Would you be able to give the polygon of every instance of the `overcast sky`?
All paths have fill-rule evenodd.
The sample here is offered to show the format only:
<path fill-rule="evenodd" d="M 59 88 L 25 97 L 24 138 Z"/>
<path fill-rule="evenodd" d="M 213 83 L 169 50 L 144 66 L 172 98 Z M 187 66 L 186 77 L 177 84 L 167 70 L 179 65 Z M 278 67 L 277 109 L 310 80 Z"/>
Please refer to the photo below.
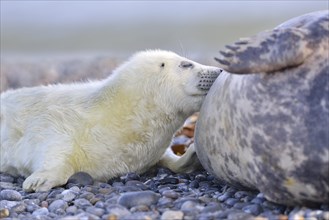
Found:
<path fill-rule="evenodd" d="M 200 48 L 193 48 L 197 39 L 204 43 L 204 48 L 219 47 L 224 42 L 235 39 L 244 34 L 248 35 L 266 28 L 270 28 L 290 18 L 313 11 L 328 9 L 328 1 L 313 0 L 309 1 L 176 1 L 62 1 L 35 1 L 1 0 L 1 51 L 41 49 L 53 50 L 57 48 L 62 49 L 74 50 L 80 47 L 87 50 L 95 48 L 96 50 L 105 44 L 105 37 L 112 45 L 103 46 L 107 50 L 114 50 L 125 47 L 135 50 L 140 48 L 166 46 L 165 41 L 170 42 L 171 38 L 176 45 L 179 40 L 193 51 Z M 209 26 L 206 33 L 213 37 L 199 36 L 200 32 L 204 32 L 203 25 Z M 91 40 L 84 39 L 85 34 L 81 34 L 80 29 L 84 29 Z M 78 34 L 81 44 L 76 43 L 71 39 L 77 39 Z M 135 39 L 139 47 L 129 43 Z M 240 26 L 234 26 L 230 23 L 240 23 Z M 101 30 L 89 29 L 99 26 Z M 91 38 L 88 32 L 95 32 Z M 151 28 L 144 24 L 152 24 Z M 187 26 L 186 32 L 181 31 Z M 119 38 L 124 38 L 121 43 Z M 138 29 L 134 25 L 139 24 Z M 252 27 L 253 23 L 258 27 Z M 198 25 L 201 21 L 204 23 Z"/>

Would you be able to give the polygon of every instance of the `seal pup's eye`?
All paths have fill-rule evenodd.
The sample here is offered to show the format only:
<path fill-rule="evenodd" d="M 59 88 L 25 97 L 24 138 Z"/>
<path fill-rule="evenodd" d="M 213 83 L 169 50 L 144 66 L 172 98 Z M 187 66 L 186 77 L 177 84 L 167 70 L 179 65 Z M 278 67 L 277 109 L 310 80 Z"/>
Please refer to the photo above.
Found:
<path fill-rule="evenodd" d="M 160 67 L 162 67 L 162 69 L 165 65 L 165 63 L 161 63 Z"/>
<path fill-rule="evenodd" d="M 187 61 L 182 61 L 179 66 L 183 68 L 193 68 L 194 65 L 191 63 Z"/>

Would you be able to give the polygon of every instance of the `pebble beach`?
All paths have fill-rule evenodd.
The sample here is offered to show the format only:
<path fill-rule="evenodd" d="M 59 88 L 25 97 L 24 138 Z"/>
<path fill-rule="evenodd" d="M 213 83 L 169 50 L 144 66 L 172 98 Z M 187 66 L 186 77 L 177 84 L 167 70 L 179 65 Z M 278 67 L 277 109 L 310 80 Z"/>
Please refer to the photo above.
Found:
<path fill-rule="evenodd" d="M 1 182 L 0 203 L 0 219 L 36 219 L 45 220 L 52 219 L 75 220 L 91 220 L 95 219 L 115 220 L 119 219 L 128 220 L 149 220 L 153 219 L 168 220 L 180 219 L 191 220 L 198 219 L 202 220 L 221 219 L 241 219 L 245 220 L 250 219 L 297 220 L 310 219 L 329 220 L 329 206 L 324 204 L 316 209 L 312 209 L 304 207 L 288 207 L 267 201 L 261 193 L 254 191 L 247 191 L 231 187 L 215 179 L 214 176 L 202 170 L 188 174 L 176 174 L 165 168 L 155 167 L 143 174 L 130 173 L 106 182 L 96 182 L 87 173 L 78 173 L 72 176 L 65 186 L 55 188 L 47 192 L 40 192 L 28 193 L 23 191 L 22 187 L 23 177 L 16 178 L 4 173 L 0 175 Z"/>

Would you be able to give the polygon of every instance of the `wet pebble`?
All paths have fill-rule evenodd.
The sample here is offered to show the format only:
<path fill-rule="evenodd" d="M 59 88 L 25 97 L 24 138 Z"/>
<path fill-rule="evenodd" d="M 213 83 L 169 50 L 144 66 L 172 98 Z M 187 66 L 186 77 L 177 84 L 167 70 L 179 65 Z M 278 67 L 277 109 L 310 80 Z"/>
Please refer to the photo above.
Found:
<path fill-rule="evenodd" d="M 7 189 L 0 191 L 0 200 L 17 201 L 21 201 L 22 199 L 22 197 L 20 193 L 14 190 Z"/>
<path fill-rule="evenodd" d="M 184 216 L 184 213 L 181 211 L 168 210 L 166 211 L 162 214 L 160 219 L 163 220 L 182 220 Z"/>
<path fill-rule="evenodd" d="M 258 204 L 251 204 L 253 205 L 248 205 L 243 207 L 242 210 L 246 212 L 247 213 L 248 213 L 252 214 L 256 216 L 260 214 L 263 210 L 261 206 Z"/>
<path fill-rule="evenodd" d="M 153 168 L 144 174 L 130 173 L 105 182 L 95 181 L 87 183 L 72 182 L 63 187 L 57 187 L 46 192 L 37 192 L 28 193 L 23 191 L 22 186 L 23 178 L 13 178 L 0 176 L 0 186 L 4 185 L 12 188 L 1 188 L 0 212 L 1 218 L 18 219 L 37 219 L 41 220 L 60 219 L 66 220 L 95 219 L 117 220 L 144 219 L 148 220 L 155 219 L 176 219 L 193 220 L 198 219 L 202 220 L 219 219 L 240 219 L 247 220 L 254 216 L 258 220 L 273 219 L 284 220 L 297 218 L 315 220 L 329 220 L 329 206 L 324 204 L 318 209 L 313 209 L 302 207 L 288 207 L 267 201 L 263 194 L 246 190 L 238 190 L 217 180 L 213 176 L 202 170 L 188 174 L 176 174 L 165 168 Z M 82 176 L 84 182 L 86 174 L 76 174 Z"/>
<path fill-rule="evenodd" d="M 68 206 L 67 202 L 63 200 L 56 200 L 54 201 L 49 205 L 48 210 L 51 212 L 55 212 L 59 209 L 61 210 L 65 210 Z"/>
<path fill-rule="evenodd" d="M 173 199 L 175 199 L 179 198 L 180 194 L 172 190 L 165 190 L 161 193 L 162 195 L 162 196 Z"/>
<path fill-rule="evenodd" d="M 122 194 L 118 201 L 119 204 L 124 206 L 130 208 L 134 206 L 140 205 L 144 205 L 149 206 L 156 203 L 159 199 L 159 194 L 157 194 L 152 191 L 143 191 L 139 192 L 130 192 Z"/>
<path fill-rule="evenodd" d="M 87 173 L 83 172 L 78 172 L 74 174 L 68 179 L 67 184 L 76 184 L 80 186 L 83 186 L 92 185 L 94 182 L 93 178 Z"/>
<path fill-rule="evenodd" d="M 44 207 L 38 209 L 34 211 L 33 211 L 32 215 L 35 216 L 39 216 L 48 215 L 49 213 L 48 209 Z"/>

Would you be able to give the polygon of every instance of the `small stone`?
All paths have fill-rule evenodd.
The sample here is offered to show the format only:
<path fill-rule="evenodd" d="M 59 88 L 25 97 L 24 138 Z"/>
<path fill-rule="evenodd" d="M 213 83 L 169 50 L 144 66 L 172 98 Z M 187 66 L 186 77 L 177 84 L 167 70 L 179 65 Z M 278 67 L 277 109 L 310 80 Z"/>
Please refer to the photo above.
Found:
<path fill-rule="evenodd" d="M 75 215 L 77 212 L 78 208 L 75 206 L 70 206 L 65 210 L 67 214 L 71 215 Z"/>
<path fill-rule="evenodd" d="M 142 190 L 147 190 L 148 188 L 148 186 L 147 186 L 143 183 L 137 180 L 130 180 L 126 182 L 125 186 L 133 186 L 138 188 Z"/>
<path fill-rule="evenodd" d="M 10 211 L 12 212 L 19 213 L 17 214 L 24 212 L 26 209 L 26 205 L 24 203 L 20 203 L 20 204 L 15 205 L 17 206 L 12 207 Z"/>
<path fill-rule="evenodd" d="M 179 198 L 180 195 L 178 195 L 180 194 L 172 190 L 166 190 L 162 192 L 162 196 L 164 196 L 168 198 L 176 199 Z"/>
<path fill-rule="evenodd" d="M 200 181 L 198 182 L 205 181 L 207 180 L 207 177 L 206 176 L 202 174 L 199 174 L 195 176 L 195 180 Z"/>
<path fill-rule="evenodd" d="M 107 206 L 106 209 L 106 210 L 109 214 L 109 216 L 114 216 L 118 219 L 128 215 L 130 215 L 130 211 L 126 208 L 118 204 L 114 204 L 114 205 Z"/>
<path fill-rule="evenodd" d="M 166 176 L 174 174 L 173 173 L 170 169 L 162 167 L 161 166 L 158 170 L 157 176 Z"/>
<path fill-rule="evenodd" d="M 62 199 L 67 202 L 71 202 L 72 200 L 76 198 L 77 194 L 71 190 L 64 190 L 61 194 L 63 195 Z"/>
<path fill-rule="evenodd" d="M 78 193 L 80 192 L 80 188 L 77 186 L 73 186 L 70 188 L 68 189 L 73 192 Z"/>
<path fill-rule="evenodd" d="M 14 181 L 14 177 L 11 176 L 11 175 L 3 173 L 4 174 L 1 174 L 0 178 L 0 182 L 4 182 L 13 183 Z"/>
<path fill-rule="evenodd" d="M 67 183 L 77 184 L 81 186 L 93 185 L 94 181 L 93 179 L 88 173 L 84 172 L 78 172 L 74 174 L 68 179 Z"/>
<path fill-rule="evenodd" d="M 79 208 L 83 209 L 88 207 L 93 205 L 87 200 L 83 198 L 81 198 L 79 199 L 74 200 L 74 205 L 78 207 Z"/>
<path fill-rule="evenodd" d="M 223 202 L 229 198 L 230 198 L 235 194 L 232 192 L 225 192 L 224 194 L 218 197 L 218 200 L 222 202 Z"/>
<path fill-rule="evenodd" d="M 118 201 L 119 204 L 128 208 L 130 208 L 139 205 L 144 205 L 149 206 L 153 204 L 156 204 L 160 197 L 159 194 L 157 194 L 152 191 L 143 191 L 139 192 L 128 192 L 121 195 Z"/>
<path fill-rule="evenodd" d="M 203 208 L 202 213 L 211 213 L 216 212 L 220 210 L 222 210 L 222 209 L 221 205 L 217 203 L 212 203 L 214 204 L 209 204 L 205 207 Z"/>
<path fill-rule="evenodd" d="M 42 201 L 40 205 L 42 207 L 46 207 L 47 209 L 49 205 L 47 201 Z"/>
<path fill-rule="evenodd" d="M 130 212 L 145 212 L 150 210 L 148 206 L 144 205 L 137 205 L 139 206 L 135 206 L 130 209 Z"/>
<path fill-rule="evenodd" d="M 105 207 L 105 203 L 103 201 L 99 201 L 97 202 L 96 202 L 94 206 L 97 208 L 102 208 L 102 209 Z"/>
<path fill-rule="evenodd" d="M 198 188 L 199 186 L 199 182 L 195 180 L 194 180 L 190 182 L 189 187 L 194 188 Z"/>
<path fill-rule="evenodd" d="M 33 216 L 37 216 L 48 215 L 49 213 L 48 209 L 44 207 L 41 208 L 36 210 L 32 213 Z"/>
<path fill-rule="evenodd" d="M 61 194 L 64 190 L 61 188 L 57 189 L 55 189 L 51 190 L 51 191 L 47 197 L 49 199 L 61 199 L 63 196 Z"/>
<path fill-rule="evenodd" d="M 244 197 L 254 195 L 252 193 L 245 191 L 237 191 L 234 195 L 235 198 L 240 199 Z"/>
<path fill-rule="evenodd" d="M 250 203 L 258 204 L 262 204 L 265 200 L 265 198 L 256 197 L 250 201 L 252 202 Z"/>
<path fill-rule="evenodd" d="M 104 214 L 105 210 L 104 210 L 100 208 L 98 208 L 91 206 L 92 207 L 88 207 L 86 210 L 86 212 L 87 212 L 89 213 L 100 217 L 101 216 Z"/>
<path fill-rule="evenodd" d="M 18 201 L 12 201 L 4 200 L 0 200 L 0 208 L 6 208 L 10 209 L 15 206 L 21 203 Z"/>
<path fill-rule="evenodd" d="M 53 201 L 49 206 L 48 209 L 50 212 L 54 212 L 58 210 L 59 209 L 65 210 L 68 206 L 67 202 L 63 200 L 57 200 Z"/>
<path fill-rule="evenodd" d="M 166 178 L 159 180 L 160 185 L 161 184 L 178 184 L 179 182 L 180 181 L 176 178 L 170 177 L 168 178 Z"/>
<path fill-rule="evenodd" d="M 163 220 L 182 220 L 184 216 L 184 213 L 182 211 L 178 211 L 168 210 L 166 211 L 162 214 L 160 219 Z"/>
<path fill-rule="evenodd" d="M 228 214 L 227 219 L 230 220 L 236 220 L 238 219 L 249 220 L 253 219 L 253 216 L 247 213 L 240 211 L 233 211 L 232 213 L 232 210 L 230 214 Z"/>
<path fill-rule="evenodd" d="M 138 174 L 131 172 L 133 173 L 129 173 L 121 177 L 120 178 L 121 181 L 125 183 L 128 181 L 135 180 L 140 180 L 140 176 Z"/>
<path fill-rule="evenodd" d="M 8 217 L 10 213 L 9 211 L 10 210 L 6 208 L 2 208 L 1 210 L 0 208 L 0 218 L 4 218 Z"/>
<path fill-rule="evenodd" d="M 225 205 L 226 204 L 230 206 L 234 206 L 238 201 L 239 203 L 239 200 L 235 198 L 229 198 L 225 201 Z"/>
<path fill-rule="evenodd" d="M 241 209 L 246 206 L 249 205 L 250 205 L 250 203 L 244 202 L 239 202 L 235 203 L 233 207 L 237 209 Z"/>
<path fill-rule="evenodd" d="M 173 202 L 173 200 L 169 198 L 165 197 L 163 197 L 159 199 L 157 205 L 159 207 L 166 208 L 170 208 L 172 206 Z"/>
<path fill-rule="evenodd" d="M 242 208 L 242 209 L 244 212 L 252 214 L 256 216 L 260 214 L 263 210 L 261 206 L 258 204 L 251 204 L 253 205 L 248 205 Z"/>
<path fill-rule="evenodd" d="M 0 182 L 0 189 L 15 189 L 15 187 L 13 183 L 5 182 Z"/>
<path fill-rule="evenodd" d="M 181 210 L 185 212 L 187 212 L 195 209 L 198 203 L 197 203 L 193 201 L 187 201 L 183 203 L 181 207 Z"/>
<path fill-rule="evenodd" d="M 0 192 L 0 200 L 17 201 L 21 201 L 22 199 L 22 197 L 20 193 L 14 190 L 9 189 L 5 189 Z"/>

